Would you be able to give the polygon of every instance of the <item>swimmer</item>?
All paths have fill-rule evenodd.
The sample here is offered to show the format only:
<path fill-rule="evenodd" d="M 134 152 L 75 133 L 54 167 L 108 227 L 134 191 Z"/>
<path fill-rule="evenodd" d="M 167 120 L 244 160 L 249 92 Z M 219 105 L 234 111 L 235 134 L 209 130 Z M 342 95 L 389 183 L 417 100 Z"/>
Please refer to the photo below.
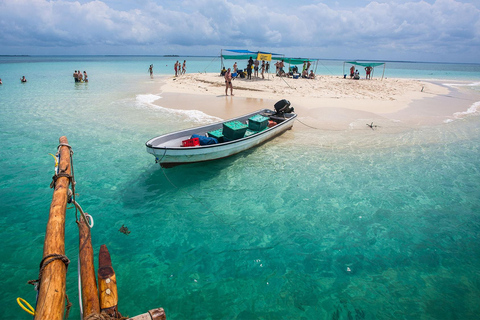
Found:
<path fill-rule="evenodd" d="M 27 81 L 25 77 L 24 75 L 21 79 L 22 84 L 23 83 L 27 82 Z"/>

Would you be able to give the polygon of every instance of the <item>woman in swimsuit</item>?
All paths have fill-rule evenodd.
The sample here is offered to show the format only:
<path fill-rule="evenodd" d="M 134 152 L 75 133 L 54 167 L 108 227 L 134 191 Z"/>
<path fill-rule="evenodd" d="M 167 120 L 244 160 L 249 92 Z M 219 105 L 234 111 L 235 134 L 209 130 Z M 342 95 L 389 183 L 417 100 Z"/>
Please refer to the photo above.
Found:
<path fill-rule="evenodd" d="M 230 88 L 231 95 L 233 96 L 233 90 L 232 79 L 231 70 L 229 67 L 227 71 L 225 74 L 225 81 L 226 87 L 225 92 L 228 97 L 228 88 Z"/>

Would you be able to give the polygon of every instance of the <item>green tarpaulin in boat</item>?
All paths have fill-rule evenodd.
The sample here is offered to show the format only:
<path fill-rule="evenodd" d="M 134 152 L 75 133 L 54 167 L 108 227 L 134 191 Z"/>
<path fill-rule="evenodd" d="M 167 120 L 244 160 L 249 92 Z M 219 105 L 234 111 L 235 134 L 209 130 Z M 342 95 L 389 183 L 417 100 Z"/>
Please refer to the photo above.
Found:
<path fill-rule="evenodd" d="M 344 63 L 346 63 L 367 67 L 376 67 L 382 65 L 386 64 L 385 63 L 369 62 L 362 62 L 352 61 L 348 61 Z"/>

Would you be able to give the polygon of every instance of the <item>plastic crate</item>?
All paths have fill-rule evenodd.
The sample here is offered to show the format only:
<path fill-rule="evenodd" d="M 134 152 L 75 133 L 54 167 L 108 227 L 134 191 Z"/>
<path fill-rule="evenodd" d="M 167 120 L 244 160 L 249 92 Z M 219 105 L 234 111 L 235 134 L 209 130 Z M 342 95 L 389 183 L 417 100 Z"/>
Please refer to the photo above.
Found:
<path fill-rule="evenodd" d="M 218 141 L 219 142 L 223 142 L 224 135 L 223 134 L 222 129 L 211 131 L 206 134 L 210 137 L 216 138 Z"/>
<path fill-rule="evenodd" d="M 258 131 L 254 131 L 249 129 L 247 129 L 245 133 L 245 137 L 247 137 L 255 134 L 259 132 Z"/>
<path fill-rule="evenodd" d="M 224 137 L 229 140 L 234 140 L 238 139 L 243 138 L 248 127 L 247 125 L 242 123 L 238 121 L 232 121 L 223 124 L 223 128 L 222 132 Z"/>
<path fill-rule="evenodd" d="M 269 118 L 258 114 L 254 116 L 253 116 L 248 119 L 248 127 L 250 130 L 257 131 L 261 131 L 267 128 Z"/>
<path fill-rule="evenodd" d="M 187 147 L 200 146 L 200 143 L 199 138 L 190 138 L 192 139 L 183 140 L 182 143 L 182 147 Z"/>

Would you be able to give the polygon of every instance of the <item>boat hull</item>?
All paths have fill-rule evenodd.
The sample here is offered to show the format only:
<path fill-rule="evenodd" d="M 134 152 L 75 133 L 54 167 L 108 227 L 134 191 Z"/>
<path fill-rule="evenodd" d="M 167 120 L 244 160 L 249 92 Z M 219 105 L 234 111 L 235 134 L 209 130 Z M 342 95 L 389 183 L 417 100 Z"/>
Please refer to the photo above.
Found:
<path fill-rule="evenodd" d="M 192 147 L 169 146 L 169 141 L 176 141 L 178 146 L 180 140 L 185 138 L 188 139 L 193 134 L 200 134 L 221 127 L 223 122 L 207 126 L 185 130 L 151 139 L 146 144 L 147 152 L 155 156 L 157 161 L 161 166 L 166 168 L 184 164 L 202 162 L 225 158 L 257 146 L 266 142 L 292 128 L 296 114 L 288 114 L 288 118 L 272 127 L 253 135 L 232 141 L 215 144 Z M 272 112 L 269 110 L 265 109 L 241 117 L 229 120 L 227 121 L 238 120 L 245 120 L 253 115 L 265 112 Z"/>

